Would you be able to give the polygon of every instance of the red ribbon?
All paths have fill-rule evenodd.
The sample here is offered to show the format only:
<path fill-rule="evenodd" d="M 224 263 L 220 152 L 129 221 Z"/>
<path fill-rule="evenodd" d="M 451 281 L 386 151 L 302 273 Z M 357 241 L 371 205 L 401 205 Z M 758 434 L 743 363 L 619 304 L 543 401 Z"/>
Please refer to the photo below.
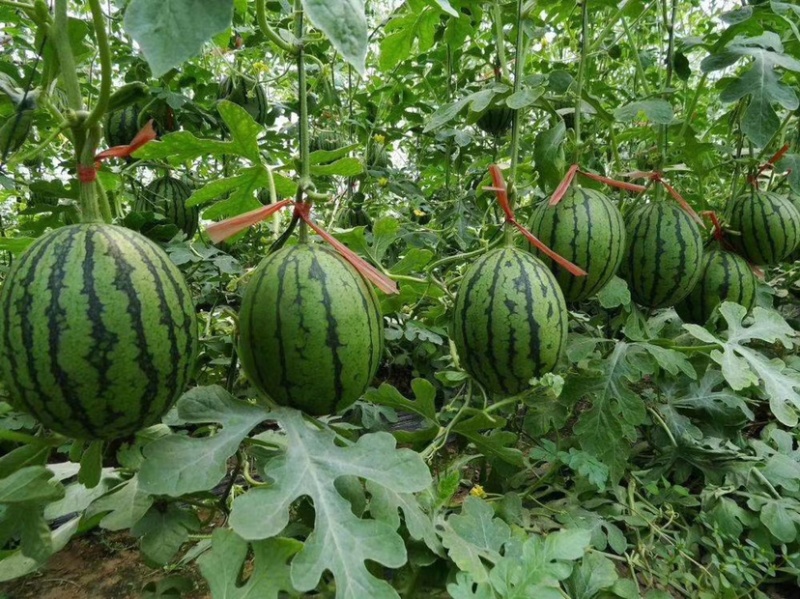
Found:
<path fill-rule="evenodd" d="M 578 164 L 572 164 L 568 170 L 567 173 L 551 197 L 548 205 L 555 206 L 561 201 L 574 180 L 575 176 L 579 174 L 588 178 L 605 184 L 614 187 L 628 191 L 639 193 L 647 189 L 643 186 L 619 181 L 585 171 L 581 170 Z"/>
<path fill-rule="evenodd" d="M 758 189 L 758 179 L 761 174 L 768 170 L 773 169 L 775 165 L 788 151 L 790 147 L 790 144 L 786 144 L 777 152 L 764 164 L 760 166 L 756 174 L 753 176 L 748 177 L 748 182 Z"/>
<path fill-rule="evenodd" d="M 222 241 L 240 232 L 272 215 L 281 209 L 290 205 L 294 206 L 294 215 L 303 221 L 338 252 L 347 261 L 379 289 L 387 294 L 399 294 L 397 284 L 340 242 L 312 220 L 310 214 L 311 204 L 287 199 L 211 225 L 205 230 L 214 244 Z"/>
<path fill-rule="evenodd" d="M 677 190 L 664 180 L 663 175 L 659 172 L 650 172 L 636 171 L 630 175 L 635 178 L 646 178 L 652 182 L 662 185 L 681 207 L 700 227 L 705 228 L 705 225 L 702 219 L 697 213 L 681 195 Z"/>
<path fill-rule="evenodd" d="M 491 165 L 489 168 L 493 181 L 493 187 L 488 187 L 483 189 L 495 192 L 499 203 L 505 214 L 505 222 L 512 224 L 515 227 L 527 238 L 530 243 L 562 267 L 575 276 L 587 276 L 587 272 L 564 258 L 549 248 L 518 222 L 508 200 L 507 188 L 500 169 L 498 165 Z"/>
<path fill-rule="evenodd" d="M 95 157 L 96 163 L 112 158 L 127 158 L 138 149 L 156 138 L 157 134 L 153 126 L 152 118 L 137 134 L 131 142 L 127 145 L 116 146 L 99 153 Z"/>
<path fill-rule="evenodd" d="M 77 170 L 78 178 L 80 182 L 84 184 L 88 184 L 94 182 L 97 178 L 97 171 L 94 165 L 86 166 L 88 165 L 78 165 Z"/>

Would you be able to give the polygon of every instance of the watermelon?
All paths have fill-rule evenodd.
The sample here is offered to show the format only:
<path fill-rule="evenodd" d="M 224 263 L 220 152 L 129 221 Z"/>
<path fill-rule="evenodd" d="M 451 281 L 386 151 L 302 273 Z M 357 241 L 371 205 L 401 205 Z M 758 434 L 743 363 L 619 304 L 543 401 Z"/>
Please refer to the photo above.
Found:
<path fill-rule="evenodd" d="M 729 235 L 727 238 L 736 251 L 751 263 L 759 265 L 775 265 L 791 254 L 800 242 L 800 212 L 790 199 L 776 193 L 751 189 L 749 192 L 739 195 L 729 203 L 725 216 L 729 228 L 741 235 Z"/>
<path fill-rule="evenodd" d="M 154 212 L 165 216 L 168 222 L 176 225 L 188 238 L 192 238 L 197 231 L 199 220 L 199 209 L 195 207 L 188 208 L 185 203 L 192 193 L 190 187 L 182 181 L 168 175 L 154 180 L 138 194 L 134 208 L 135 212 Z"/>
<path fill-rule="evenodd" d="M 371 230 L 372 222 L 369 216 L 361 206 L 350 206 L 342 213 L 341 220 L 342 226 L 347 227 L 355 227 L 364 226 Z"/>
<path fill-rule="evenodd" d="M 514 114 L 514 110 L 504 104 L 500 105 L 491 106 L 485 110 L 477 120 L 476 124 L 478 128 L 487 133 L 494 136 L 499 136 L 505 133 L 511 128 Z"/>
<path fill-rule="evenodd" d="M 258 124 L 264 125 L 269 123 L 270 111 L 264 86 L 248 78 L 235 75 L 224 77 L 219 84 L 218 99 L 228 100 L 244 108 Z"/>
<path fill-rule="evenodd" d="M 110 147 L 130 144 L 141 128 L 139 122 L 142 111 L 142 105 L 135 103 L 121 109 L 109 112 L 106 114 L 104 126 L 105 139 Z"/>
<path fill-rule="evenodd" d="M 370 284 L 340 255 L 315 244 L 301 244 L 281 249 L 264 258 L 254 273 L 243 297 L 239 320 L 240 332 L 239 353 L 244 372 L 257 389 L 279 404 L 293 407 L 313 415 L 331 414 L 347 407 L 360 397 L 375 375 L 383 352 L 383 323 L 378 300 Z"/>
<path fill-rule="evenodd" d="M 178 270 L 158 246 L 135 232 L 121 227 L 102 224 L 80 224 L 61 227 L 35 241 L 15 262 L 0 290 L 0 375 L 12 406 L 32 414 L 45 426 L 61 434 L 82 439 L 111 439 L 126 436 L 159 421 L 183 390 L 192 374 L 198 343 L 196 319 L 191 294 Z"/>
<path fill-rule="evenodd" d="M 674 307 L 684 321 L 703 324 L 708 320 L 717 306 L 724 301 L 730 301 L 742 305 L 749 311 L 755 301 L 758 282 L 747 262 L 735 253 L 718 249 L 712 249 L 704 253 L 701 277 L 689 294 Z"/>
<path fill-rule="evenodd" d="M 513 247 L 506 247 L 493 250 L 476 260 L 466 271 L 458 289 L 453 315 L 452 338 L 464 369 L 492 394 L 514 395 L 528 388 L 530 378 L 543 376 L 556 366 L 566 342 L 567 330 L 567 309 L 563 294 L 554 275 L 543 263 L 530 253 Z"/>
<path fill-rule="evenodd" d="M 311 137 L 310 142 L 310 151 L 335 151 L 344 145 L 342 142 L 341 136 L 336 132 L 328 130 L 321 130 Z"/>
<path fill-rule="evenodd" d="M 646 307 L 655 308 L 671 306 L 686 297 L 699 279 L 702 272 L 701 263 L 703 248 L 699 227 L 691 217 L 676 204 L 670 201 L 658 201 L 636 206 L 625 218 L 627 241 L 626 253 L 619 272 L 627 281 L 634 301 Z"/>
<path fill-rule="evenodd" d="M 531 232 L 550 248 L 587 272 L 587 276 L 574 276 L 529 244 L 529 250 L 534 252 L 552 270 L 568 302 L 578 302 L 593 295 L 604 287 L 615 274 L 624 256 L 625 244 L 625 227 L 623 218 L 616 206 L 603 194 L 595 190 L 583 188 L 574 188 L 556 205 L 551 207 L 544 201 L 535 212 L 530 227 Z"/>

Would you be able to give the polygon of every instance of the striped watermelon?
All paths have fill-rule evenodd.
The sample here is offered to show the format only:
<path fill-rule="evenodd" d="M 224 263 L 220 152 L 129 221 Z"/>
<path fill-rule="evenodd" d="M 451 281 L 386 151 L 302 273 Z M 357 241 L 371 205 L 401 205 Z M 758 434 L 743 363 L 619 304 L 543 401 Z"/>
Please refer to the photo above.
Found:
<path fill-rule="evenodd" d="M 224 77 L 219 84 L 218 98 L 230 101 L 244 108 L 258 124 L 265 125 L 269 122 L 270 112 L 265 88 L 259 83 L 244 77 L 235 75 Z"/>
<path fill-rule="evenodd" d="M 139 120 L 141 115 L 142 106 L 138 104 L 132 104 L 124 108 L 107 113 L 104 126 L 105 139 L 110 147 L 129 144 L 140 130 Z"/>
<path fill-rule="evenodd" d="M 627 281 L 634 301 L 646 307 L 655 308 L 671 306 L 687 296 L 698 280 L 702 272 L 701 263 L 703 248 L 699 227 L 678 205 L 670 201 L 658 201 L 637 206 L 625 218 L 627 238 L 626 255 L 620 268 L 620 273 Z"/>
<path fill-rule="evenodd" d="M 321 130 L 311 137 L 310 142 L 310 151 L 334 151 L 340 148 L 344 145 L 341 135 L 334 131 L 326 130 Z"/>
<path fill-rule="evenodd" d="M 568 302 L 577 302 L 592 296 L 606 285 L 616 272 L 623 258 L 625 246 L 625 227 L 623 218 L 616 206 L 603 194 L 595 190 L 583 188 L 574 189 L 556 205 L 551 207 L 544 201 L 535 212 L 530 227 L 531 232 L 549 247 L 565 258 L 584 269 L 588 274 L 583 277 L 575 277 L 529 244 L 529 250 L 534 251 L 554 273 Z"/>
<path fill-rule="evenodd" d="M 494 136 L 499 136 L 507 132 L 511 127 L 513 122 L 514 110 L 504 104 L 490 107 L 483 112 L 476 122 L 478 128 L 487 133 Z"/>
<path fill-rule="evenodd" d="M 239 353 L 244 371 L 255 386 L 279 404 L 293 407 L 314 415 L 330 414 L 342 410 L 359 398 L 374 377 L 382 355 L 383 327 L 379 303 L 373 289 L 354 268 L 339 255 L 318 245 L 300 244 L 279 250 L 266 257 L 255 271 L 243 297 L 239 321 L 240 331 Z"/>
<path fill-rule="evenodd" d="M 742 235 L 729 235 L 728 239 L 737 252 L 753 264 L 762 265 L 775 265 L 791 254 L 800 242 L 800 212 L 790 199 L 773 192 L 752 189 L 748 192 L 738 196 L 729 203 L 726 213 L 726 220 L 729 227 Z"/>
<path fill-rule="evenodd" d="M 135 212 L 153 212 L 163 215 L 171 223 L 176 225 L 188 238 L 192 238 L 197 231 L 199 220 L 199 209 L 195 207 L 188 208 L 185 203 L 192 193 L 188 185 L 179 179 L 167 175 L 153 181 L 138 194 L 134 207 Z"/>
<path fill-rule="evenodd" d="M 466 271 L 458 289 L 454 311 L 452 335 L 463 368 L 493 394 L 514 395 L 528 388 L 530 379 L 547 373 L 556 366 L 566 341 L 567 331 L 567 310 L 563 294 L 555 277 L 545 265 L 530 253 L 511 247 L 494 249 L 475 261 Z"/>
<path fill-rule="evenodd" d="M 33 415 L 47 427 L 74 438 L 108 439 L 126 436 L 159 421 L 183 390 L 191 376 L 197 350 L 197 327 L 191 295 L 179 271 L 157 245 L 135 232 L 117 226 L 101 224 L 79 224 L 59 228 L 34 242 L 15 262 L 0 292 L 0 374 L 13 406 Z"/>
<path fill-rule="evenodd" d="M 686 298 L 674 306 L 684 321 L 704 324 L 712 314 L 715 308 L 723 301 L 731 301 L 742 305 L 748 310 L 754 305 L 758 283 L 756 278 L 747 262 L 737 254 L 719 249 L 712 249 L 704 253 L 701 278 Z"/>

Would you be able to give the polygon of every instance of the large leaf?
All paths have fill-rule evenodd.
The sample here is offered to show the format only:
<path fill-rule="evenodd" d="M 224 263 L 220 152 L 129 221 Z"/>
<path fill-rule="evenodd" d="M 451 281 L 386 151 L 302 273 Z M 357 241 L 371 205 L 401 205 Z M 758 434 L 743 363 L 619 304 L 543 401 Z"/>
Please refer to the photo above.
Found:
<path fill-rule="evenodd" d="M 748 310 L 732 302 L 723 302 L 719 310 L 729 326 L 725 339 L 719 339 L 703 328 L 696 325 L 683 325 L 691 334 L 705 342 L 718 344 L 722 350 L 712 352 L 711 356 L 721 367 L 723 375 L 733 390 L 741 390 L 751 386 L 759 386 L 769 400 L 771 411 L 780 422 L 788 426 L 797 426 L 800 409 L 800 373 L 787 367 L 783 361 L 769 358 L 761 351 L 744 346 L 751 341 L 765 341 L 772 344 L 777 343 L 790 350 L 797 344 L 797 333 L 777 312 L 757 307 L 753 309 L 752 318 L 747 327 L 743 323 Z"/>
<path fill-rule="evenodd" d="M 302 0 L 302 4 L 311 23 L 326 34 L 335 48 L 359 73 L 364 74 L 368 40 L 367 24 L 363 0 Z"/>
<path fill-rule="evenodd" d="M 398 597 L 387 582 L 372 575 L 363 563 L 368 560 L 393 568 L 401 567 L 406 561 L 405 545 L 394 527 L 385 520 L 362 519 L 354 515 L 350 504 L 334 483 L 343 477 L 357 477 L 395 493 L 406 494 L 423 490 L 431 484 L 431 477 L 420 456 L 411 450 L 397 449 L 394 438 L 386 433 L 369 434 L 361 437 L 355 444 L 342 447 L 336 444 L 336 436 L 329 430 L 310 427 L 299 412 L 281 408 L 270 415 L 281 424 L 286 438 L 286 452 L 270 460 L 264 467 L 265 476 L 273 481 L 270 485 L 253 489 L 234 500 L 230 523 L 237 534 L 251 541 L 277 536 L 288 525 L 291 505 L 300 497 L 311 497 L 315 512 L 314 529 L 292 563 L 292 583 L 298 591 L 315 589 L 325 569 L 332 572 L 336 580 L 337 597 L 348 599 Z"/>
<path fill-rule="evenodd" d="M 204 43 L 210 40 L 213 36 L 229 27 L 233 16 L 233 0 L 132 0 L 125 10 L 124 27 L 141 48 L 150 66 L 153 77 L 160 77 L 170 70 L 177 67 L 200 52 Z"/>

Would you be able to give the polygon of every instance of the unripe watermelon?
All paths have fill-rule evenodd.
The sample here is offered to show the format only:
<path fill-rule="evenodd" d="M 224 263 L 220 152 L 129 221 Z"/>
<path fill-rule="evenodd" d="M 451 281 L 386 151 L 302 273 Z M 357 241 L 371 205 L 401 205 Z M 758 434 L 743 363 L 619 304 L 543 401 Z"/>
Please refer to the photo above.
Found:
<path fill-rule="evenodd" d="M 752 189 L 748 192 L 738 196 L 729 203 L 726 213 L 726 220 L 729 227 L 742 235 L 729 235 L 727 238 L 736 251 L 753 264 L 762 265 L 772 265 L 778 263 L 792 253 L 800 242 L 800 213 L 791 200 L 776 193 Z"/>
<path fill-rule="evenodd" d="M 625 217 L 627 240 L 626 253 L 619 272 L 627 281 L 634 301 L 646 307 L 655 308 L 672 306 L 688 295 L 698 280 L 702 272 L 701 264 L 703 248 L 699 227 L 684 210 L 671 201 L 657 201 L 638 206 Z"/>
<path fill-rule="evenodd" d="M 310 151 L 334 151 L 343 146 L 341 136 L 336 132 L 328 130 L 323 130 L 316 133 L 310 140 Z"/>
<path fill-rule="evenodd" d="M 514 395 L 528 388 L 530 379 L 544 375 L 556 366 L 566 341 L 567 331 L 567 307 L 561 290 L 555 277 L 545 265 L 530 253 L 511 247 L 505 247 L 491 251 L 478 259 L 467 269 L 458 289 L 454 310 L 452 336 L 463 368 L 492 394 Z"/>
<path fill-rule="evenodd" d="M 363 226 L 370 229 L 372 225 L 372 222 L 369 216 L 361 206 L 353 206 L 348 208 L 342 213 L 341 221 L 343 227 L 354 227 Z"/>
<path fill-rule="evenodd" d="M 141 115 L 142 107 L 139 103 L 135 103 L 124 108 L 107 113 L 105 120 L 104 127 L 105 138 L 107 143 L 111 147 L 130 144 L 141 128 L 139 121 Z"/>
<path fill-rule="evenodd" d="M 702 272 L 700 279 L 686 298 L 674 307 L 684 321 L 703 324 L 708 320 L 717 306 L 724 301 L 730 301 L 742 305 L 749 311 L 755 301 L 758 282 L 747 262 L 737 254 L 719 249 L 711 249 L 704 253 Z"/>
<path fill-rule="evenodd" d="M 587 272 L 587 276 L 579 277 L 573 275 L 532 246 L 527 245 L 553 272 L 568 302 L 577 302 L 592 296 L 606 285 L 616 272 L 623 258 L 625 247 L 625 227 L 623 217 L 611 200 L 598 191 L 584 188 L 575 188 L 555 206 L 548 206 L 547 202 L 542 203 L 535 212 L 530 227 L 531 232 L 550 248 Z"/>
<path fill-rule="evenodd" d="M 244 108 L 258 124 L 265 125 L 269 122 L 270 112 L 265 88 L 261 84 L 244 77 L 235 75 L 224 77 L 219 84 L 218 98 L 230 101 Z"/>
<path fill-rule="evenodd" d="M 33 415 L 47 427 L 74 438 L 105 439 L 123 437 L 159 421 L 184 389 L 192 373 L 197 349 L 197 327 L 191 295 L 178 269 L 157 245 L 131 230 L 106 224 L 79 224 L 59 228 L 34 242 L 15 262 L 0 291 L 0 374 L 12 405 Z"/>
<path fill-rule="evenodd" d="M 375 375 L 382 355 L 383 339 L 383 323 L 378 300 L 370 284 L 338 254 L 317 245 L 300 244 L 279 250 L 264 258 L 254 273 L 243 297 L 239 321 L 240 331 L 239 353 L 244 371 L 255 386 L 279 404 L 293 407 L 313 415 L 331 414 L 347 407 L 360 397 Z"/>
<path fill-rule="evenodd" d="M 492 106 L 485 110 L 476 123 L 479 128 L 490 135 L 499 136 L 505 133 L 511 128 L 514 114 L 514 110 L 504 104 L 502 105 Z"/>
<path fill-rule="evenodd" d="M 153 212 L 163 215 L 171 223 L 176 225 L 188 238 L 192 238 L 197 231 L 199 220 L 199 209 L 195 207 L 186 207 L 186 201 L 191 195 L 191 190 L 187 184 L 180 180 L 167 175 L 153 181 L 138 194 L 134 208 L 135 212 Z"/>

